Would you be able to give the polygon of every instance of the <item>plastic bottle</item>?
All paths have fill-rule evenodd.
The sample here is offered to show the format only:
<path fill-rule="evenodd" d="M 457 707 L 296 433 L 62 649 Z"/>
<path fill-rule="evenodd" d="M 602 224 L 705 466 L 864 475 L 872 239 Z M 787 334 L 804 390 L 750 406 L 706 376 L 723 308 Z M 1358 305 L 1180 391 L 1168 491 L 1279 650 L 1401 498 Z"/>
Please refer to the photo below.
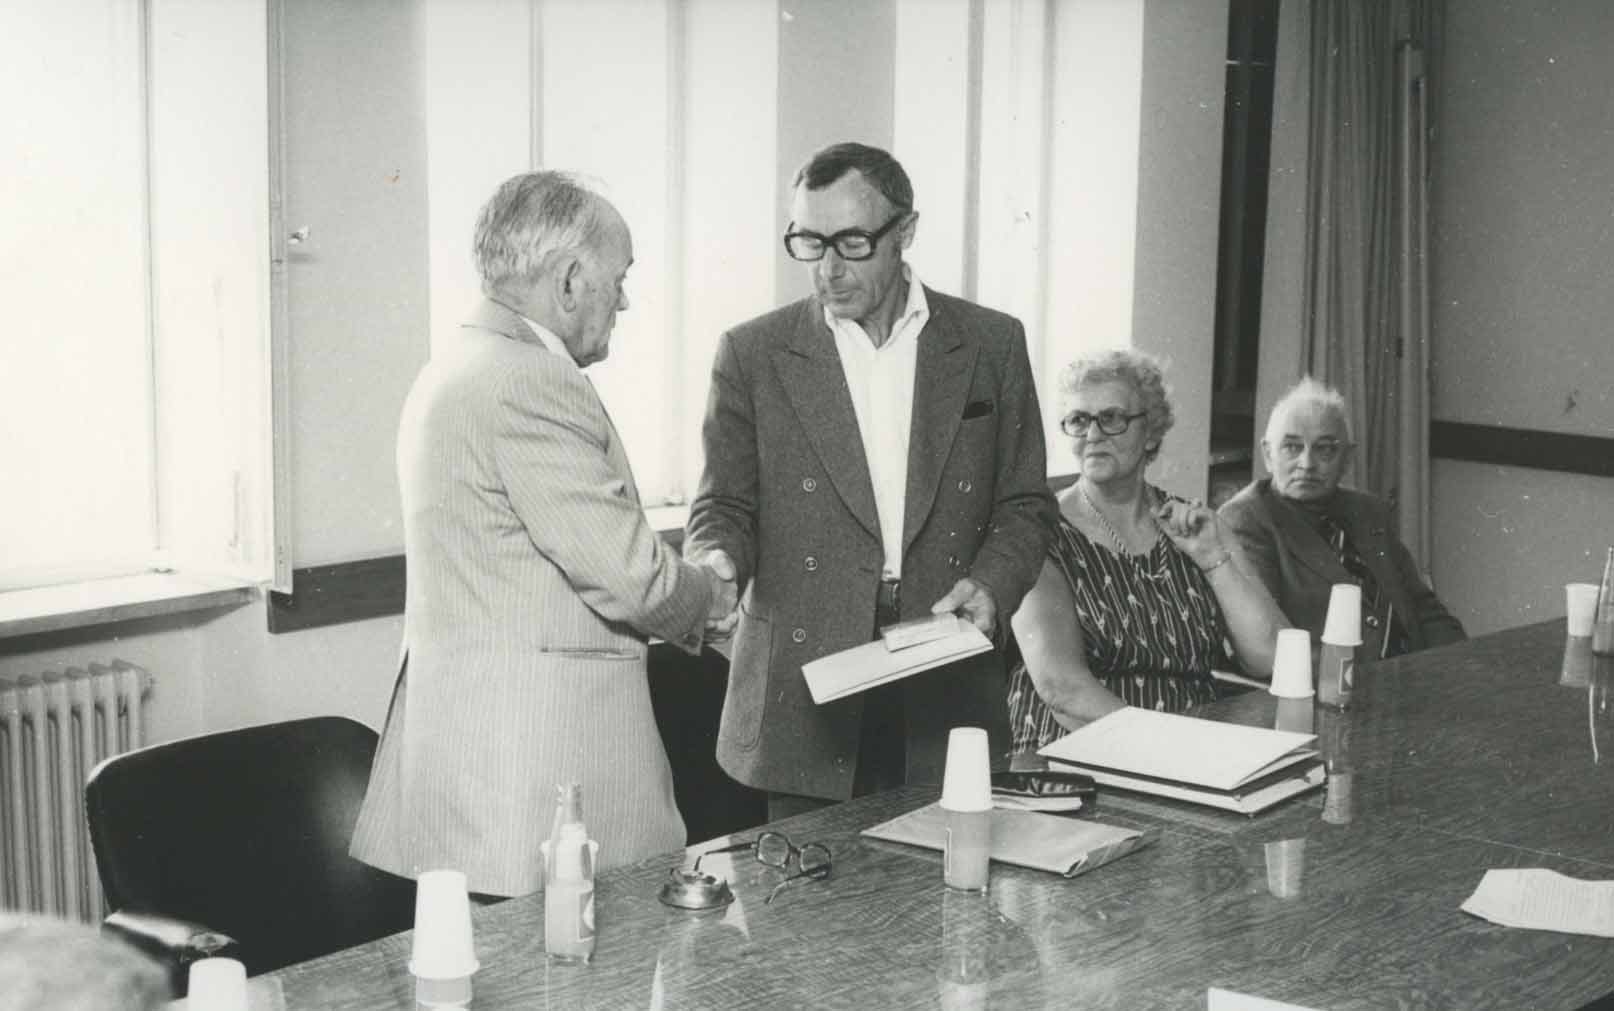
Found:
<path fill-rule="evenodd" d="M 1594 609 L 1591 649 L 1594 656 L 1600 659 L 1614 660 L 1614 545 L 1608 550 L 1597 599 Z"/>
<path fill-rule="evenodd" d="M 595 946 L 594 868 L 598 845 L 589 839 L 582 818 L 582 789 L 580 784 L 559 785 L 556 815 L 550 841 L 543 846 L 546 861 L 545 900 L 545 949 L 550 958 L 562 961 L 589 962 Z"/>

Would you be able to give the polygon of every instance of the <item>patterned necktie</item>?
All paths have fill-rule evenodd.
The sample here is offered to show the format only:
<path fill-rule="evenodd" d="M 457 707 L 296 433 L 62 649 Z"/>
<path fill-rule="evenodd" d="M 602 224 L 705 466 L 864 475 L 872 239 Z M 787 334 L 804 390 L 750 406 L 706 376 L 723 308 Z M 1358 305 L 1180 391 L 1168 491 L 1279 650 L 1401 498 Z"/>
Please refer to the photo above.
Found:
<path fill-rule="evenodd" d="M 1344 524 L 1334 516 L 1324 513 L 1319 516 L 1319 525 L 1322 533 L 1342 565 L 1361 587 L 1363 613 L 1370 625 L 1382 620 L 1385 626 L 1384 646 L 1381 656 L 1394 656 L 1406 652 L 1406 640 L 1399 621 L 1385 597 L 1376 577 L 1353 543 Z"/>

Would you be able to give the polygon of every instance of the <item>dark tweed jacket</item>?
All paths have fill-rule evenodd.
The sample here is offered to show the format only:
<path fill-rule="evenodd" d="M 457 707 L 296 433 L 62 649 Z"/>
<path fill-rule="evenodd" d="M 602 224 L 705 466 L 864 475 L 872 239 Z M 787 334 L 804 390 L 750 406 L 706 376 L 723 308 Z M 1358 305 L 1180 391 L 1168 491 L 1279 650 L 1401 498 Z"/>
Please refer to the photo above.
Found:
<path fill-rule="evenodd" d="M 1315 644 L 1322 633 L 1333 583 L 1356 582 L 1300 508 L 1272 490 L 1269 477 L 1248 485 L 1220 508 L 1219 514 L 1293 626 L 1310 630 Z M 1341 518 L 1353 542 L 1401 620 L 1411 652 L 1464 639 L 1464 629 L 1423 581 L 1409 551 L 1392 532 L 1388 504 L 1370 494 L 1340 488 L 1332 512 Z M 1361 659 L 1377 659 L 1383 654 L 1385 631 L 1382 620 L 1363 611 Z"/>
<path fill-rule="evenodd" d="M 862 717 L 861 695 L 815 707 L 801 674 L 802 663 L 870 640 L 883 556 L 872 483 L 841 362 L 819 301 L 806 298 L 725 333 L 717 351 L 704 429 L 705 471 L 691 511 L 685 550 L 692 557 L 720 547 L 736 561 L 744 594 L 716 752 L 721 765 L 739 781 L 772 791 L 836 798 L 850 796 Z M 1012 317 L 925 289 L 931 315 L 919 338 L 903 534 L 902 616 L 921 616 L 965 574 L 992 588 L 1003 627 L 1039 574 L 1058 509 L 1046 485 L 1042 424 L 1021 325 Z M 949 727 L 960 724 L 986 725 L 998 750 L 1008 747 L 1003 659 L 996 651 L 904 681 L 909 782 L 939 780 Z"/>

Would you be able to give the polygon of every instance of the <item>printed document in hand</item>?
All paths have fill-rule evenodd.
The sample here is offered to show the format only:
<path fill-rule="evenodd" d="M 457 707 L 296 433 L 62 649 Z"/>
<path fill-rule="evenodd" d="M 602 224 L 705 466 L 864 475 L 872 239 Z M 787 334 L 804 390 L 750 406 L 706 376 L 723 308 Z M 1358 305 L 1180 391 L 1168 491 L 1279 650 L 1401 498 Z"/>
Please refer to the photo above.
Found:
<path fill-rule="evenodd" d="M 1313 746 L 1315 735 L 1230 724 L 1128 706 L 1107 715 L 1039 749 L 1039 754 L 1091 775 L 1099 784 L 1204 804 L 1252 815 L 1282 800 L 1322 785 L 1327 776 Z"/>
<path fill-rule="evenodd" d="M 955 616 L 956 627 L 950 634 L 896 650 L 889 649 L 885 641 L 879 639 L 811 661 L 803 665 L 803 671 L 811 696 L 817 705 L 843 698 L 861 691 L 990 650 L 992 644 L 972 623 Z"/>
<path fill-rule="evenodd" d="M 1504 926 L 1582 934 L 1614 938 L 1614 881 L 1577 879 L 1543 868 L 1487 870 L 1475 891 L 1460 907 L 1464 911 Z"/>

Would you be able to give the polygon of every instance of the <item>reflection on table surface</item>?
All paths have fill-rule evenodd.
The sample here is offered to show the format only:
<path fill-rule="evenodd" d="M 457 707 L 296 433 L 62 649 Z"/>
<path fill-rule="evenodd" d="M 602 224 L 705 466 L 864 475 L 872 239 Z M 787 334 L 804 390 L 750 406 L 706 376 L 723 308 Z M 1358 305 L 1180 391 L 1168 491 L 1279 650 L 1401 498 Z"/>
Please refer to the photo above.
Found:
<path fill-rule="evenodd" d="M 730 879 L 737 899 L 725 909 L 694 913 L 666 908 L 655 897 L 678 853 L 601 875 L 598 885 L 599 943 L 592 966 L 553 966 L 544 959 L 540 895 L 477 910 L 475 1008 L 986 1008 L 1204 1008 L 1207 988 L 1218 987 L 1319 1008 L 1573 1007 L 1614 990 L 1614 941 L 1497 927 L 1458 910 L 1487 868 L 1541 866 L 1586 878 L 1614 878 L 1614 739 L 1603 737 L 1611 705 L 1606 677 L 1576 689 L 1557 685 L 1564 625 L 1555 621 L 1362 668 L 1350 711 L 1283 711 L 1285 725 L 1309 715 L 1332 774 L 1328 786 L 1254 818 L 1104 790 L 1092 817 L 1162 831 L 1157 844 L 1074 880 L 995 864 L 988 896 L 949 893 L 941 883 L 940 854 L 861 838 L 860 829 L 937 799 L 934 789 L 907 788 L 778 822 L 794 841 L 824 841 L 835 851 L 832 877 L 786 889 L 771 906 L 762 903 L 782 872 L 741 853 L 710 857 L 701 866 Z M 288 1008 L 413 1008 L 406 934 L 280 971 Z M 1280 719 L 1279 699 L 1252 692 L 1206 708 L 1200 715 L 1269 727 Z"/>

